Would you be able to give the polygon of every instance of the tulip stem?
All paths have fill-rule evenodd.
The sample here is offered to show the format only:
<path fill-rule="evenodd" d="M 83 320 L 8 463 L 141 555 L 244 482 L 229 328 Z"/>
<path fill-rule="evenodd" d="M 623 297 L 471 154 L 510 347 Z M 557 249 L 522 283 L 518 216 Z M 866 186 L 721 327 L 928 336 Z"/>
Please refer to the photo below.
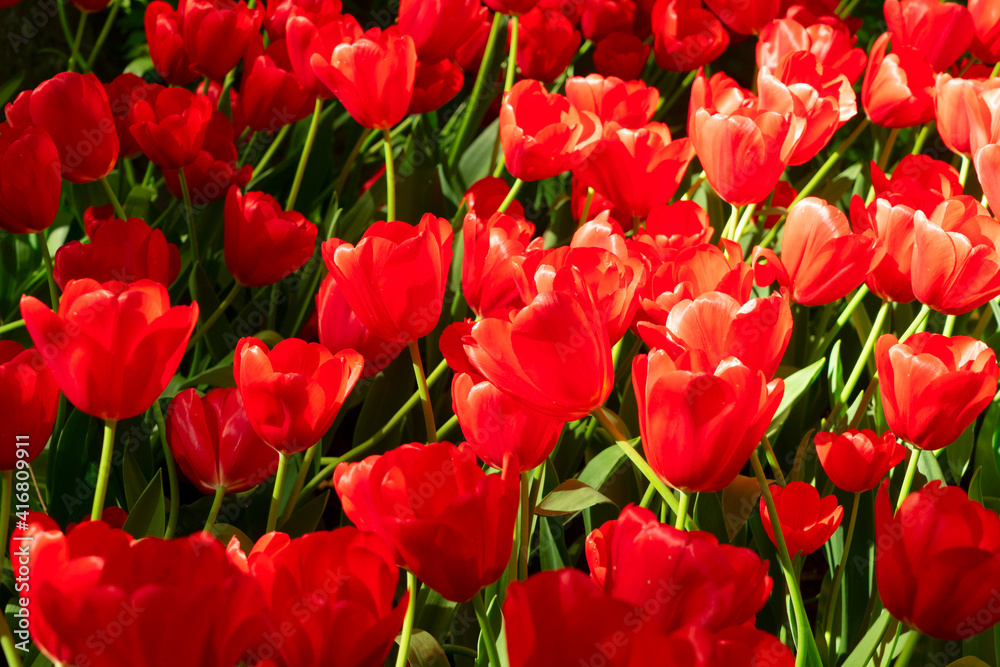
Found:
<path fill-rule="evenodd" d="M 321 441 L 316 443 L 306 450 L 305 454 L 301 463 L 288 501 L 280 519 L 282 524 L 289 520 L 294 510 L 312 463 L 321 445 Z"/>
<path fill-rule="evenodd" d="M 942 332 L 943 336 L 952 336 L 956 322 L 956 315 L 947 315 L 945 321 Z"/>
<path fill-rule="evenodd" d="M 25 324 L 23 319 L 20 319 L 6 324 L 0 325 L 0 334 L 17 329 L 24 326 Z"/>
<path fill-rule="evenodd" d="M 896 511 L 898 512 L 908 494 L 909 494 L 914 479 L 921 450 L 913 448 L 907 464 L 903 481 L 896 504 Z"/>
<path fill-rule="evenodd" d="M 587 197 L 579 220 L 579 224 L 583 224 L 588 221 L 588 217 L 595 193 L 594 188 L 588 187 Z"/>
<path fill-rule="evenodd" d="M 0 645 L 3 653 L 7 660 L 9 667 L 22 667 L 22 663 L 14 642 L 13 636 L 6 619 L 5 615 L 0 615 Z"/>
<path fill-rule="evenodd" d="M 185 213 L 187 221 L 192 252 L 192 264 L 198 264 L 200 256 L 194 219 L 194 212 L 186 177 L 182 166 L 178 171 L 178 176 L 185 208 Z"/>
<path fill-rule="evenodd" d="M 101 50 L 109 34 L 121 4 L 121 2 L 112 0 L 109 12 L 89 56 L 86 61 L 86 70 L 92 69 L 94 61 Z"/>
<path fill-rule="evenodd" d="M 923 305 L 920 311 L 900 338 L 899 337 L 900 343 L 904 341 L 916 332 L 921 326 L 930 314 L 930 307 L 926 305 Z"/>
<path fill-rule="evenodd" d="M 215 323 L 232 304 L 243 287 L 240 283 L 235 282 L 233 287 L 218 307 L 202 324 L 194 333 L 188 343 L 187 350 L 191 350 L 196 343 L 200 340 Z"/>
<path fill-rule="evenodd" d="M 895 667 L 907 667 L 915 650 L 918 641 L 921 634 L 919 631 L 911 629 L 910 633 L 899 656 L 894 664 Z M 888 655 L 891 659 L 891 654 Z"/>
<path fill-rule="evenodd" d="M 745 229 L 751 219 L 756 207 L 756 204 L 749 204 L 742 213 L 733 235 L 732 240 L 739 243 Z"/>
<path fill-rule="evenodd" d="M 396 198 L 394 157 L 391 134 L 388 129 L 383 129 L 385 161 L 386 169 L 387 216 L 387 220 L 392 221 L 396 219 Z"/>
<path fill-rule="evenodd" d="M 457 133 L 450 147 L 447 163 L 449 172 L 455 168 L 462 153 L 466 146 L 466 138 L 469 133 L 478 109 L 480 105 L 489 101 L 485 99 L 483 89 L 486 84 L 489 73 L 493 66 L 496 53 L 496 47 L 503 19 L 503 14 L 495 13 L 482 60 Z M 492 91 L 489 96 L 492 100 Z"/>
<path fill-rule="evenodd" d="M 279 461 L 275 479 L 266 527 L 266 533 L 273 532 L 276 528 L 278 519 L 284 480 L 288 461 L 288 457 L 284 452 L 279 452 Z"/>
<path fill-rule="evenodd" d="M 80 60 L 80 48 L 88 14 L 87 12 L 81 12 L 76 34 L 72 46 L 67 66 L 67 72 L 74 72 L 77 61 Z M 81 66 L 85 63 L 81 62 Z"/>
<path fill-rule="evenodd" d="M 838 317 L 833 328 L 826 332 L 818 342 L 811 356 L 812 359 L 817 359 L 824 354 L 836 335 L 851 317 L 854 312 L 869 292 L 867 285 L 862 284 L 855 293 L 844 309 Z"/>
<path fill-rule="evenodd" d="M 993 309 L 991 306 L 987 306 L 981 316 L 972 334 L 972 337 L 981 340 L 986 328 L 992 319 L 993 317 Z M 0 333 L 4 332 L 4 328 L 0 327 Z"/>
<path fill-rule="evenodd" d="M 456 415 L 452 415 L 442 426 L 438 428 L 436 436 L 438 441 L 445 439 L 451 429 L 458 425 L 458 419 Z"/>
<path fill-rule="evenodd" d="M 615 441 L 625 454 L 646 478 L 657 490 L 672 511 L 676 514 L 681 514 L 681 509 L 677 499 L 666 485 L 658 477 L 647 462 L 625 438 L 610 420 L 604 412 L 603 407 L 598 407 L 591 413 Z M 688 523 L 696 529 L 698 528 L 689 516 L 685 516 Z"/>
<path fill-rule="evenodd" d="M 409 649 L 415 618 L 415 613 L 418 600 L 417 581 L 415 574 L 407 569 L 407 589 L 408 593 L 407 608 L 400 636 L 400 645 L 395 665 L 398 667 L 406 667 L 409 656 Z"/>
<path fill-rule="evenodd" d="M 214 499 L 203 529 L 205 531 L 211 532 L 214 526 L 226 494 L 226 487 L 219 485 L 221 486 L 216 487 Z"/>
<path fill-rule="evenodd" d="M 363 145 L 373 130 L 366 127 L 352 149 L 352 150 L 344 164 L 336 182 L 334 190 L 336 195 L 339 197 L 343 189 L 355 163 Z"/>
<path fill-rule="evenodd" d="M 300 190 L 305 170 L 311 150 L 315 141 L 323 106 L 323 98 L 317 98 L 305 141 L 295 174 L 291 190 L 285 206 L 286 211 L 293 210 Z"/>
<path fill-rule="evenodd" d="M 54 279 L 54 267 L 52 257 L 48 247 L 44 231 L 36 232 L 46 270 L 46 275 L 50 298 L 53 311 L 58 311 L 59 303 L 59 292 Z"/>
<path fill-rule="evenodd" d="M 825 634 L 827 645 L 832 657 L 832 635 L 833 620 L 840 586 L 845 572 L 849 551 L 853 538 L 860 501 L 860 493 L 855 492 L 851 515 L 841 555 L 832 585 L 825 627 Z M 834 664 L 831 659 L 827 664 Z"/>
<path fill-rule="evenodd" d="M 847 404 L 873 350 L 878 337 L 889 311 L 890 305 L 888 301 L 884 301 L 881 306 L 853 370 L 841 392 L 839 398 L 840 404 Z"/>
<path fill-rule="evenodd" d="M 797 658 L 796 656 L 796 666 L 808 664 L 817 665 L 821 664 L 802 596 L 797 577 L 783 534 L 778 513 L 757 452 L 755 449 L 750 459 L 769 513 L 778 551 L 779 561 L 791 597 L 795 620 Z"/>
<path fill-rule="evenodd" d="M 110 473 L 117 421 L 113 419 L 105 419 L 102 448 L 91 514 L 91 520 L 96 521 L 100 520 L 102 515 Z"/>
<path fill-rule="evenodd" d="M 959 175 L 959 182 L 963 189 L 965 185 L 967 178 L 969 170 L 970 160 L 964 153 L 961 157 L 961 161 Z"/>
<path fill-rule="evenodd" d="M 260 176 L 278 148 L 293 125 L 285 125 L 272 139 L 270 144 L 258 163 L 253 167 L 254 175 L 254 184 Z M 237 166 L 242 166 L 252 153 L 249 144 Z M 254 137 L 258 136 L 261 133 L 256 133 Z"/>
<path fill-rule="evenodd" d="M 523 180 L 519 178 L 514 181 L 509 192 L 497 210 L 501 213 L 505 213 L 509 206 L 516 198 L 523 184 Z"/>
<path fill-rule="evenodd" d="M 428 387 L 428 383 L 424 371 L 419 348 L 417 341 L 411 340 L 408 345 L 414 372 L 418 385 L 418 392 L 424 416 L 426 428 L 428 445 L 437 441 L 437 431 L 434 419 L 433 408 L 430 401 Z"/>
<path fill-rule="evenodd" d="M 2 562 L 6 551 L 12 495 L 13 487 L 13 470 L 4 470 L 0 476 L 2 487 L 2 499 L 0 499 L 0 562 Z"/>
<path fill-rule="evenodd" d="M 675 516 L 674 528 L 678 530 L 683 530 L 689 506 L 691 494 L 678 490 L 679 499 L 679 506 Z"/>
<path fill-rule="evenodd" d="M 888 162 L 890 156 L 899 133 L 899 128 L 893 128 L 890 132 L 882 148 L 877 164 L 880 170 L 884 171 Z"/>
<path fill-rule="evenodd" d="M 175 460 L 168 443 L 164 418 L 162 410 L 157 399 L 153 404 L 154 415 L 159 433 L 167 469 L 170 498 L 168 523 L 164 535 L 165 539 L 170 539 L 175 535 L 179 512 L 179 483 Z"/>
<path fill-rule="evenodd" d="M 488 658 L 488 665 L 491 667 L 500 667 L 502 664 L 499 658 L 495 634 L 489 620 L 486 609 L 482 591 L 478 591 L 473 599 L 475 613 L 484 637 L 484 642 Z"/>
<path fill-rule="evenodd" d="M 519 31 L 519 18 L 515 15 L 510 17 L 509 23 L 510 35 L 510 43 L 504 91 L 504 96 L 512 88 L 515 78 Z"/>
<path fill-rule="evenodd" d="M 530 491 L 532 476 L 530 472 L 526 471 L 521 473 L 520 482 L 520 524 L 521 528 L 518 563 L 518 580 L 523 581 L 527 578 L 528 560 L 530 549 L 530 535 L 531 517 L 529 505 L 530 501 Z"/>
<path fill-rule="evenodd" d="M 923 125 L 916 137 L 911 153 L 915 155 L 920 153 L 932 128 L 932 123 L 928 122 Z"/>
<path fill-rule="evenodd" d="M 109 202 L 112 204 L 116 217 L 122 220 L 127 220 L 126 214 L 116 194 L 107 179 L 107 176 L 103 176 L 99 180 Z"/>
<path fill-rule="evenodd" d="M 766 457 L 779 483 L 782 487 L 786 486 L 787 482 L 779 464 L 775 453 L 767 437 L 765 435 L 762 441 Z"/>

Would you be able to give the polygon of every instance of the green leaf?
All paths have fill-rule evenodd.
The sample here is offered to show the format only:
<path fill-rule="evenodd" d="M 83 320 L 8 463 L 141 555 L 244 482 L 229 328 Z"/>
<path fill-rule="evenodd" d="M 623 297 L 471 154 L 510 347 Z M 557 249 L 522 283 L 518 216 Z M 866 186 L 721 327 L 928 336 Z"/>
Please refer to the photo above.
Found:
<path fill-rule="evenodd" d="M 157 190 L 150 186 L 144 186 L 140 184 L 132 188 L 123 203 L 123 207 L 126 213 L 130 217 L 138 217 L 144 219 L 150 219 L 150 214 L 151 202 L 156 196 Z"/>
<path fill-rule="evenodd" d="M 221 302 L 216 293 L 210 278 L 199 262 L 194 268 L 189 279 L 189 287 L 193 299 L 198 302 L 199 310 L 199 327 L 219 308 Z M 225 356 L 229 351 L 225 341 L 227 336 L 232 337 L 233 333 L 225 316 L 218 318 L 202 339 L 207 345 L 213 359 L 219 359 Z"/>
<path fill-rule="evenodd" d="M 165 532 L 165 503 L 162 482 L 162 472 L 159 469 L 136 502 L 125 523 L 123 529 L 137 539 L 145 536 L 163 537 Z"/>
<path fill-rule="evenodd" d="M 410 665 L 414 667 L 451 667 L 447 656 L 437 639 L 429 633 L 420 629 L 414 629 L 411 635 L 408 660 Z"/>
<path fill-rule="evenodd" d="M 458 163 L 457 168 L 460 185 L 463 190 L 485 177 L 490 175 L 489 170 L 489 165 L 499 130 L 499 120 L 495 120 L 479 134 L 467 148 Z"/>
<path fill-rule="evenodd" d="M 603 450 L 588 462 L 577 478 L 581 482 L 593 488 L 601 488 L 607 480 L 624 461 L 625 455 L 623 451 L 616 443 Z"/>
<path fill-rule="evenodd" d="M 953 480 L 960 481 L 964 475 L 969 463 L 975 443 L 974 430 L 974 425 L 970 425 L 958 438 L 955 442 L 945 448 L 945 453 L 947 464 Z"/>
<path fill-rule="evenodd" d="M 841 667 L 865 667 L 875 652 L 877 648 L 882 642 L 890 623 L 893 619 L 888 611 L 883 610 L 879 617 L 868 630 L 863 638 L 845 660 Z"/>
<path fill-rule="evenodd" d="M 832 409 L 845 385 L 843 375 L 840 356 L 841 341 L 839 338 L 831 349 L 829 364 L 827 370 L 827 374 L 830 390 L 830 405 Z"/>
<path fill-rule="evenodd" d="M 14 95 L 19 89 L 22 82 L 25 76 L 25 71 L 22 71 L 12 76 L 3 83 L 0 87 L 0 105 L 4 105 L 12 99 Z"/>
<path fill-rule="evenodd" d="M 90 511 L 94 495 L 96 476 L 87 452 L 95 447 L 99 450 L 103 435 L 103 423 L 79 410 L 72 410 L 57 442 L 52 465 L 53 472 L 50 482 L 49 510 L 52 517 L 62 525 L 81 520 Z"/>
<path fill-rule="evenodd" d="M 949 664 L 947 667 L 989 667 L 989 664 L 979 658 L 972 656 L 965 656 Z"/>
<path fill-rule="evenodd" d="M 143 473 L 139 464 L 130 450 L 126 448 L 123 459 L 123 466 L 122 470 L 127 507 L 131 513 L 142 494 L 148 485 L 148 481 Z"/>
<path fill-rule="evenodd" d="M 294 512 L 287 522 L 281 525 L 281 531 L 286 533 L 293 538 L 301 536 L 315 531 L 321 519 L 331 492 L 327 490 L 323 494 L 312 499 Z"/>
<path fill-rule="evenodd" d="M 939 480 L 944 482 L 944 475 L 939 463 L 932 452 L 924 450 L 919 450 L 919 458 L 917 464 L 917 469 L 928 481 Z"/>
<path fill-rule="evenodd" d="M 611 500 L 595 489 L 577 479 L 569 479 L 559 485 L 540 502 L 533 512 L 538 515 L 548 517 L 574 513 L 595 505 L 605 503 L 614 504 Z"/>
<path fill-rule="evenodd" d="M 363 401 L 353 435 L 352 445 L 357 446 L 383 428 L 391 418 L 404 404 L 409 399 L 416 387 L 411 363 L 407 354 L 402 353 L 381 373 L 372 380 L 367 392 L 368 400 Z M 388 449 L 400 443 L 401 427 L 397 427 L 394 433 L 383 440 Z"/>
<path fill-rule="evenodd" d="M 722 504 L 718 493 L 704 492 L 696 494 L 694 509 L 694 518 L 700 530 L 711 533 L 722 543 L 727 543 L 729 539 Z"/>
<path fill-rule="evenodd" d="M 539 531 L 539 553 L 542 571 L 561 569 L 570 565 L 571 561 L 565 542 L 563 525 L 558 518 L 542 517 L 538 523 Z"/>
<path fill-rule="evenodd" d="M 770 425 L 767 432 L 767 437 L 773 441 L 797 400 L 803 395 L 819 376 L 827 358 L 822 358 L 811 365 L 796 372 L 784 379 L 784 392 L 782 400 Z"/>
<path fill-rule="evenodd" d="M 968 497 L 973 500 L 983 505 L 982 478 L 980 474 L 983 467 L 979 466 L 975 471 L 969 485 Z"/>
<path fill-rule="evenodd" d="M 227 387 L 235 387 L 235 378 L 233 370 L 233 355 L 231 352 L 216 365 L 188 379 L 180 385 L 181 390 L 194 387 L 201 385 L 208 385 L 214 388 Z"/>

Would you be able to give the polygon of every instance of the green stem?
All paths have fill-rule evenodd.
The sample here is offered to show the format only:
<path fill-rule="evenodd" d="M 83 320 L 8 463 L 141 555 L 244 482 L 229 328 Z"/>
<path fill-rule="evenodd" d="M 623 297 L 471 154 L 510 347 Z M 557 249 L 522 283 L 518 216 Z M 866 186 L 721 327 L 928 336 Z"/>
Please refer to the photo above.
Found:
<path fill-rule="evenodd" d="M 306 451 L 297 473 L 295 481 L 285 509 L 280 520 L 282 524 L 290 518 L 294 510 L 310 468 L 315 457 L 321 446 L 321 442 L 317 442 Z"/>
<path fill-rule="evenodd" d="M 902 342 L 915 333 L 920 327 L 930 314 L 930 307 L 924 304 L 921 309 L 915 317 L 907 329 L 899 339 Z"/>
<path fill-rule="evenodd" d="M 897 501 L 896 509 L 897 513 L 909 493 L 914 479 L 921 450 L 913 448 L 910 455 L 902 484 Z"/>
<path fill-rule="evenodd" d="M 650 504 L 652 503 L 652 499 L 656 496 L 656 488 L 653 484 L 649 484 L 641 499 L 640 506 L 644 508 L 649 508 Z"/>
<path fill-rule="evenodd" d="M 317 98 L 307 134 L 298 165 L 295 174 L 291 190 L 285 206 L 286 211 L 293 210 L 300 190 L 305 170 L 311 150 L 314 144 L 322 110 L 323 102 L 323 98 Z"/>
<path fill-rule="evenodd" d="M 13 470 L 4 470 L 0 476 L 0 484 L 2 484 L 2 498 L 0 498 L 0 563 L 2 563 L 6 552 L 7 544 L 13 485 Z"/>
<path fill-rule="evenodd" d="M 392 221 L 396 219 L 396 204 L 395 173 L 394 156 L 392 144 L 391 134 L 388 129 L 383 129 L 384 149 L 385 156 L 386 174 L 387 210 L 387 220 Z"/>
<path fill-rule="evenodd" d="M 187 350 L 190 350 L 207 332 L 232 304 L 243 287 L 240 283 L 235 282 L 232 288 L 216 310 L 210 315 L 194 333 L 188 343 Z"/>
<path fill-rule="evenodd" d="M 396 667 L 405 667 L 409 656 L 409 650 L 413 627 L 414 625 L 417 602 L 417 580 L 415 574 L 407 569 L 407 578 L 408 604 L 401 632 L 399 649 L 396 662 Z"/>
<path fill-rule="evenodd" d="M 998 62 L 995 66 L 991 73 L 990 78 L 992 78 L 997 77 L 1000 73 L 1000 62 Z"/>
<path fill-rule="evenodd" d="M 516 15 L 510 17 L 509 25 L 510 33 L 510 42 L 508 62 L 505 81 L 504 93 L 505 97 L 512 87 L 514 82 L 516 70 L 516 63 L 518 46 L 519 20 Z"/>
<path fill-rule="evenodd" d="M 519 545 L 518 568 L 518 580 L 523 581 L 527 578 L 528 558 L 529 554 L 531 518 L 529 504 L 530 489 L 532 476 L 530 472 L 526 471 L 521 473 L 520 482 L 520 524 L 521 528 Z"/>
<path fill-rule="evenodd" d="M 218 486 L 216 489 L 213 503 L 203 528 L 204 531 L 211 531 L 214 526 L 226 494 L 226 488 L 223 486 Z"/>
<path fill-rule="evenodd" d="M 162 410 L 157 399 L 153 404 L 154 414 L 159 432 L 167 469 L 170 498 L 169 517 L 164 537 L 169 540 L 174 536 L 179 516 L 179 481 L 174 457 L 168 443 L 164 418 Z"/>
<path fill-rule="evenodd" d="M 839 316 L 833 328 L 826 332 L 817 344 L 812 356 L 814 360 L 825 354 L 827 348 L 855 311 L 869 292 L 867 285 L 862 284 L 855 293 Z"/>
<path fill-rule="evenodd" d="M 341 193 L 348 177 L 364 143 L 373 130 L 365 128 L 352 150 L 343 166 L 336 182 L 334 190 L 338 198 Z"/>
<path fill-rule="evenodd" d="M 91 514 L 91 520 L 96 521 L 100 520 L 102 515 L 110 473 L 117 420 L 113 419 L 105 419 L 104 433 L 99 468 Z"/>
<path fill-rule="evenodd" d="M 956 315 L 947 315 L 946 318 L 942 333 L 946 336 L 952 336 L 956 322 Z"/>
<path fill-rule="evenodd" d="M 910 634 L 904 647 L 895 663 L 895 667 L 907 667 L 915 650 L 918 641 L 921 633 L 915 630 L 911 630 Z"/>
<path fill-rule="evenodd" d="M 438 441 L 447 440 L 447 436 L 451 429 L 458 425 L 458 419 L 456 415 L 452 415 L 442 426 L 438 428 L 436 436 Z"/>
<path fill-rule="evenodd" d="M 750 220 L 756 207 L 756 204 L 749 204 L 742 213 L 733 235 L 732 240 L 739 243 L 744 231 Z"/>
<path fill-rule="evenodd" d="M 959 176 L 959 181 L 963 188 L 964 188 L 967 178 L 970 164 L 970 160 L 967 155 L 961 155 L 961 160 Z"/>
<path fill-rule="evenodd" d="M 59 303 L 59 292 L 54 277 L 54 266 L 51 254 L 48 247 L 44 231 L 39 231 L 37 235 L 42 253 L 46 271 L 46 275 L 51 303 L 53 311 L 58 311 Z"/>
<path fill-rule="evenodd" d="M 846 404 L 850 397 L 864 369 L 867 362 L 873 351 L 876 341 L 890 309 L 890 305 L 888 301 L 884 301 L 874 321 L 870 332 L 865 342 L 860 355 L 839 397 L 840 403 Z"/>
<path fill-rule="evenodd" d="M 437 441 L 437 431 L 434 418 L 433 408 L 430 401 L 427 379 L 425 375 L 417 341 L 414 340 L 409 342 L 408 347 L 410 354 L 414 372 L 418 385 L 418 392 L 420 399 L 425 421 L 428 443 L 432 443 Z"/>
<path fill-rule="evenodd" d="M 828 647 L 832 647 L 832 632 L 833 620 L 840 587 L 846 568 L 850 548 L 854 534 L 860 501 L 860 493 L 855 493 L 851 514 L 841 556 L 832 585 L 825 626 L 825 635 Z"/>
<path fill-rule="evenodd" d="M 6 619 L 5 615 L 0 614 L 0 622 L 3 622 L 0 626 L 0 648 L 7 660 L 9 667 L 22 667 L 22 663 L 14 642 L 13 636 Z"/>
<path fill-rule="evenodd" d="M 930 133 L 930 131 L 933 123 L 929 122 L 923 125 L 916 137 L 911 153 L 915 155 L 920 153 Z"/>
<path fill-rule="evenodd" d="M 449 172 L 454 169 L 465 147 L 470 130 L 480 104 L 484 103 L 483 94 L 483 89 L 494 62 L 496 51 L 496 46 L 503 20 L 503 14 L 496 13 L 494 17 L 481 63 L 457 133 L 450 148 L 447 163 Z"/>
<path fill-rule="evenodd" d="M 113 0 L 111 4 L 109 12 L 89 56 L 86 61 L 87 69 L 91 69 L 106 40 L 109 35 L 115 19 L 120 7 L 121 3 Z"/>
<path fill-rule="evenodd" d="M 595 193 L 594 188 L 588 186 L 588 191 L 583 210 L 578 223 L 582 224 L 588 221 L 588 217 L 589 213 Z"/>
<path fill-rule="evenodd" d="M 107 179 L 107 176 L 103 176 L 99 180 L 109 201 L 112 205 L 116 216 L 123 220 L 128 219 L 125 212 L 113 189 Z"/>
<path fill-rule="evenodd" d="M 278 148 L 291 129 L 292 125 L 285 125 L 274 137 L 261 159 L 254 167 L 254 176 L 258 178 L 272 158 Z"/>
<path fill-rule="evenodd" d="M 899 133 L 899 128 L 893 128 L 890 132 L 883 147 L 877 163 L 879 169 L 884 171 Z"/>
<path fill-rule="evenodd" d="M 279 452 L 279 461 L 272 494 L 266 528 L 266 533 L 273 532 L 276 528 L 278 519 L 284 480 L 288 462 L 288 456 L 284 453 Z"/>
<path fill-rule="evenodd" d="M 786 479 L 777 460 L 777 458 L 768 438 L 765 436 L 762 441 L 766 456 L 779 484 L 783 487 L 787 485 Z"/>
<path fill-rule="evenodd" d="M 984 333 L 986 328 L 993 317 L 993 307 L 987 306 L 980 318 L 972 334 L 972 337 L 978 339 L 982 339 Z M 0 334 L 4 331 L 3 327 L 0 327 Z"/>
<path fill-rule="evenodd" d="M 81 14 L 68 62 L 67 71 L 72 72 L 75 70 L 76 63 L 80 58 L 79 53 L 88 13 L 82 11 Z"/>
<path fill-rule="evenodd" d="M 464 646 L 452 644 L 443 644 L 442 647 L 446 655 L 459 655 L 470 658 L 474 660 L 479 657 L 477 651 Z"/>
<path fill-rule="evenodd" d="M 523 184 L 522 179 L 518 178 L 512 185 L 508 194 L 503 201 L 497 211 L 504 214 L 510 205 L 516 198 Z"/>
<path fill-rule="evenodd" d="M 194 219 L 194 212 L 186 177 L 184 173 L 184 168 L 179 168 L 178 173 L 179 181 L 182 192 L 189 232 L 189 236 L 192 249 L 192 255 L 193 263 L 196 264 L 200 261 L 200 256 Z"/>
<path fill-rule="evenodd" d="M 0 326 L 0 334 L 17 329 L 25 325 L 23 318 Z M 59 307 L 56 304 L 55 308 Z M 50 294 L 51 297 L 51 291 Z"/>
<path fill-rule="evenodd" d="M 488 658 L 488 665 L 491 667 L 501 667 L 502 664 L 499 658 L 495 634 L 490 623 L 486 610 L 482 591 L 479 591 L 473 598 L 475 613 L 484 637 L 484 642 Z"/>
<path fill-rule="evenodd" d="M 679 506 L 675 517 L 674 528 L 679 530 L 683 530 L 688 511 L 691 494 L 682 491 L 678 491 L 679 497 Z"/>

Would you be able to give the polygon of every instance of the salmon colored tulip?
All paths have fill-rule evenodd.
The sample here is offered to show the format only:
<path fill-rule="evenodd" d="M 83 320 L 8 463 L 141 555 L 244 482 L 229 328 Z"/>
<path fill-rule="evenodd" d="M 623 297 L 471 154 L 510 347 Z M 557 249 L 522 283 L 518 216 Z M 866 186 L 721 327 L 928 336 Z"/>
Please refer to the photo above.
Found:
<path fill-rule="evenodd" d="M 870 54 L 862 89 L 862 102 L 869 119 L 875 124 L 892 128 L 914 127 L 934 119 L 934 71 L 921 52 L 912 47 L 896 44 L 891 54 L 885 55 L 891 39 L 890 33 L 884 33 L 875 41 Z"/>

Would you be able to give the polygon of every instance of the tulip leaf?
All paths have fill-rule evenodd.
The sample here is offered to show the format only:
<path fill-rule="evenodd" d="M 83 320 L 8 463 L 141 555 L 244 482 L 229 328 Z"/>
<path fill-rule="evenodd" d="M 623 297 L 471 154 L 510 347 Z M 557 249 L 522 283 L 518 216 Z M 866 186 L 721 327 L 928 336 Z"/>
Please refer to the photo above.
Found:
<path fill-rule="evenodd" d="M 970 425 L 952 444 L 945 448 L 945 454 L 949 470 L 954 481 L 960 481 L 963 477 L 969 464 L 975 442 L 974 433 L 974 425 Z"/>
<path fill-rule="evenodd" d="M 966 656 L 948 664 L 947 667 L 989 667 L 988 663 L 977 657 L 973 656 Z"/>
<path fill-rule="evenodd" d="M 93 447 L 100 448 L 104 426 L 100 420 L 93 418 L 79 410 L 72 410 L 61 433 L 53 456 L 49 503 L 50 515 L 61 525 L 80 520 L 90 511 L 93 499 L 97 467 L 92 465 L 88 452 Z"/>
<path fill-rule="evenodd" d="M 418 608 L 419 614 L 415 624 L 435 637 L 444 637 L 448 634 L 456 615 L 459 605 L 446 599 L 437 592 L 424 585 L 420 590 Z"/>
<path fill-rule="evenodd" d="M 130 512 L 133 510 L 141 495 L 148 485 L 148 481 L 142 471 L 141 467 L 130 449 L 126 448 L 124 453 L 122 470 L 126 500 L 127 506 Z"/>
<path fill-rule="evenodd" d="M 310 500 L 294 512 L 288 520 L 280 526 L 281 531 L 287 533 L 292 539 L 315 531 L 321 519 L 329 498 L 330 493 L 328 489 L 322 494 Z"/>
<path fill-rule="evenodd" d="M 539 530 L 539 553 L 542 571 L 561 569 L 570 565 L 571 560 L 565 544 L 563 523 L 557 518 L 551 517 L 542 517 L 538 524 Z"/>
<path fill-rule="evenodd" d="M 535 509 L 535 513 L 541 516 L 550 517 L 574 513 L 595 505 L 604 503 L 615 504 L 611 500 L 592 487 L 582 482 L 578 479 L 569 479 L 559 485 L 541 501 Z"/>
<path fill-rule="evenodd" d="M 197 301 L 199 308 L 199 327 L 220 307 L 220 301 L 213 287 L 211 279 L 201 264 L 197 263 L 190 274 L 189 287 L 193 300 Z M 215 322 L 202 338 L 205 342 L 213 359 L 221 359 L 229 351 L 225 341 L 227 333 L 232 338 L 232 332 L 227 321 L 223 315 Z"/>
<path fill-rule="evenodd" d="M 694 517 L 699 529 L 710 533 L 716 537 L 720 543 L 728 543 L 730 538 L 727 529 L 722 504 L 718 493 L 704 492 L 696 494 L 694 510 Z"/>
<path fill-rule="evenodd" d="M 890 623 L 893 619 L 888 611 L 884 610 L 869 629 L 862 639 L 848 656 L 841 667 L 865 667 L 873 655 L 887 633 Z"/>
<path fill-rule="evenodd" d="M 622 449 L 614 443 L 600 452 L 589 461 L 577 478 L 581 482 L 593 488 L 601 488 L 607 480 L 624 461 L 625 455 Z"/>
<path fill-rule="evenodd" d="M 460 189 L 464 192 L 473 184 L 485 177 L 489 176 L 489 166 L 499 130 L 499 120 L 495 120 L 479 134 L 466 149 L 459 161 L 457 169 Z"/>
<path fill-rule="evenodd" d="M 835 405 L 837 399 L 844 387 L 844 381 L 840 354 L 842 341 L 838 339 L 831 349 L 827 374 L 830 391 L 830 402 L 831 410 Z"/>
<path fill-rule="evenodd" d="M 932 452 L 924 450 L 919 450 L 919 458 L 917 464 L 917 470 L 929 481 L 939 480 L 944 482 L 944 474 L 937 459 Z"/>
<path fill-rule="evenodd" d="M 383 429 L 397 411 L 411 396 L 416 386 L 412 368 L 408 355 L 402 354 L 371 381 L 366 396 L 371 397 L 378 397 L 378 400 L 364 400 L 354 429 L 352 446 L 356 446 Z M 392 429 L 383 440 L 387 450 L 399 444 L 402 431 L 402 421 L 400 426 Z M 356 387 L 353 393 L 359 392 Z"/>
<path fill-rule="evenodd" d="M 144 219 L 149 219 L 150 206 L 157 193 L 156 189 L 150 186 L 146 186 L 139 184 L 132 188 L 123 203 L 123 207 L 126 213 L 130 217 L 138 217 Z"/>
<path fill-rule="evenodd" d="M 980 474 L 982 470 L 981 466 L 976 468 L 976 469 L 969 484 L 969 489 L 968 494 L 969 498 L 981 504 L 985 503 L 982 490 L 982 477 Z"/>
<path fill-rule="evenodd" d="M 229 354 L 221 361 L 216 365 L 186 380 L 179 386 L 179 390 L 186 389 L 203 385 L 207 385 L 213 388 L 235 387 L 235 379 L 233 369 L 233 355 Z"/>
<path fill-rule="evenodd" d="M 784 392 L 782 400 L 769 427 L 766 435 L 772 442 L 790 413 L 793 406 L 819 376 L 827 358 L 822 358 L 809 366 L 799 370 L 784 379 Z"/>
<path fill-rule="evenodd" d="M 4 105 L 12 99 L 14 95 L 20 88 L 22 82 L 25 76 L 25 71 L 24 70 L 8 78 L 0 87 L 0 105 Z"/>
<path fill-rule="evenodd" d="M 162 471 L 158 470 L 132 508 L 124 525 L 123 529 L 137 539 L 148 536 L 163 538 L 165 531 L 165 502 L 162 481 Z"/>
<path fill-rule="evenodd" d="M 441 645 L 433 635 L 421 629 L 414 629 L 411 635 L 410 641 L 408 661 L 411 666 L 418 667 L 450 667 L 450 663 Z"/>
<path fill-rule="evenodd" d="M 212 529 L 212 533 L 227 547 L 231 540 L 235 537 L 244 553 L 249 553 L 254 544 L 253 540 L 241 530 L 235 526 L 225 523 L 215 523 Z"/>

